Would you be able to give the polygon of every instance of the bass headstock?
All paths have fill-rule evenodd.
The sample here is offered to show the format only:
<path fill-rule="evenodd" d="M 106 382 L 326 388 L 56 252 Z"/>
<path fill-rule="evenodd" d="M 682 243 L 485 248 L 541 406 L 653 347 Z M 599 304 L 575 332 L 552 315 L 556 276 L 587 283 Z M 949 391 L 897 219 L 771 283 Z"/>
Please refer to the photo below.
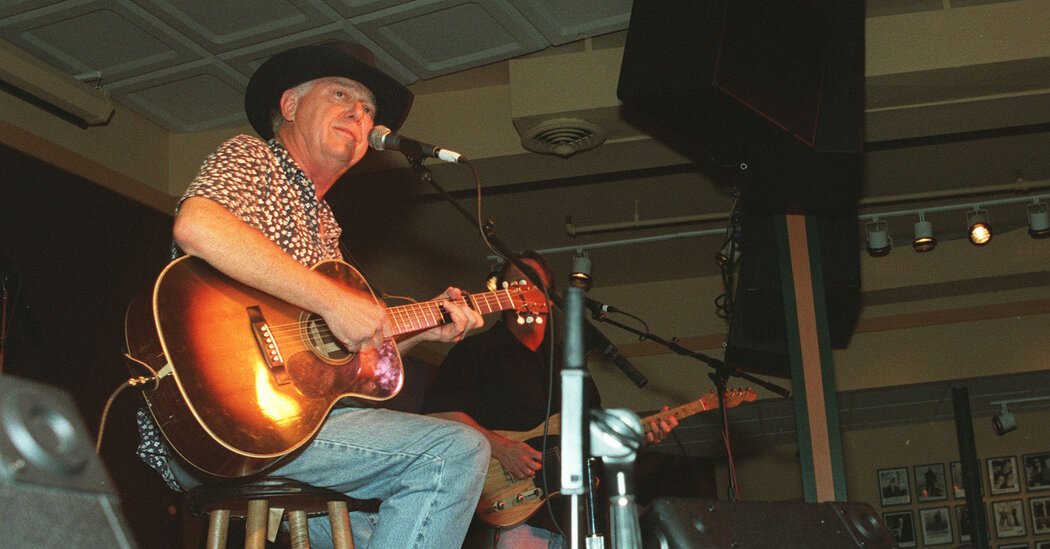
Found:
<path fill-rule="evenodd" d="M 519 281 L 504 281 L 503 286 L 510 296 L 512 300 L 519 324 L 533 323 L 542 324 L 549 311 L 549 305 L 545 295 L 542 291 L 524 279 Z"/>

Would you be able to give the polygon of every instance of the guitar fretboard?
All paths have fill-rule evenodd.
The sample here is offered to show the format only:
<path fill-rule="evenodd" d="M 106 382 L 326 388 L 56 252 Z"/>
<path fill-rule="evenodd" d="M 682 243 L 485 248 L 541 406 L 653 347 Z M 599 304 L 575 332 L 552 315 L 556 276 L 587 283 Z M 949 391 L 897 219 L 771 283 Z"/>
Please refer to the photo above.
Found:
<path fill-rule="evenodd" d="M 402 306 L 388 307 L 387 312 L 394 327 L 394 336 L 424 330 L 445 324 L 447 320 L 443 305 L 446 300 L 433 300 L 426 302 L 414 303 Z M 469 297 L 471 307 L 480 313 L 484 314 L 517 308 L 513 297 L 521 295 L 520 289 L 512 288 L 473 294 L 455 301 L 464 305 Z"/>

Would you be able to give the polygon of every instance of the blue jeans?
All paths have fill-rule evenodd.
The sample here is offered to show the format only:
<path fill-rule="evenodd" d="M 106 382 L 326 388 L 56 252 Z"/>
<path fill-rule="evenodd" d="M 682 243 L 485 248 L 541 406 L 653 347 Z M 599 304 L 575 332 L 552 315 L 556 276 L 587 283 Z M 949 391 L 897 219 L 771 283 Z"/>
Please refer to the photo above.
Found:
<path fill-rule="evenodd" d="M 344 408 L 333 411 L 317 435 L 299 455 L 268 473 L 331 489 L 359 499 L 382 499 L 378 514 L 355 512 L 350 514 L 356 547 L 381 549 L 402 548 L 455 548 L 461 545 L 481 492 L 490 458 L 489 445 L 482 435 L 470 427 L 456 422 L 382 409 Z M 325 516 L 309 520 L 312 547 L 327 547 L 331 542 L 330 524 Z M 201 483 L 187 471 L 175 466 L 173 472 L 183 487 L 190 488 Z"/>

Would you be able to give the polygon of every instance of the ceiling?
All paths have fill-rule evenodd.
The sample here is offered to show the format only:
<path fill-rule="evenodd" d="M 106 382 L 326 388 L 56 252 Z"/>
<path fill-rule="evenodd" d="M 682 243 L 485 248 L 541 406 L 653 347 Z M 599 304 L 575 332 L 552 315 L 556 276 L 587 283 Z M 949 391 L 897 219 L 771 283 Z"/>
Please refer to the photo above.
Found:
<path fill-rule="evenodd" d="M 581 75 L 571 108 L 518 112 L 520 104 L 543 104 L 574 84 L 572 67 L 559 66 L 622 50 L 630 17 L 631 1 L 470 0 L 7 0 L 0 3 L 0 37 L 64 73 L 103 87 L 116 101 L 175 133 L 244 127 L 241 95 L 252 71 L 270 55 L 290 47 L 337 38 L 363 43 L 375 52 L 380 66 L 422 96 L 457 90 L 509 84 L 513 109 L 494 115 L 489 126 L 521 132 L 538 121 L 567 117 L 595 119 L 612 138 L 596 149 L 565 158 L 518 149 L 471 157 L 480 173 L 484 199 L 482 217 L 495 221 L 495 234 L 512 248 L 557 252 L 555 266 L 568 265 L 573 249 L 588 249 L 600 285 L 622 285 L 717 274 L 714 253 L 721 247 L 726 215 L 732 205 L 733 172 L 705 171 L 675 151 L 675 144 L 653 139 L 626 120 L 619 106 L 609 106 L 618 63 L 606 81 L 593 83 Z M 874 0 L 867 2 L 866 125 L 862 213 L 971 203 L 974 199 L 1017 198 L 1018 191 L 999 188 L 1021 177 L 1039 193 L 1050 189 L 1050 18 L 1050 3 L 1045 0 Z M 489 267 L 491 253 L 466 222 L 429 187 L 415 180 L 402 161 L 381 154 L 365 158 L 378 175 L 357 177 L 353 191 L 329 196 L 362 259 L 397 291 L 420 296 L 442 288 L 449 279 L 463 286 Z M 473 179 L 465 169 L 439 166 L 435 178 L 466 204 L 473 201 Z M 964 230 L 961 210 L 928 214 L 940 239 L 959 238 Z M 999 230 L 1024 226 L 1023 205 L 996 206 L 991 212 Z M 914 216 L 889 217 L 890 233 L 898 243 L 910 241 Z M 462 152 L 487 149 L 467 135 L 445 144 Z M 395 230 L 360 212 L 397 218 Z M 448 118 L 471 116 L 470 104 Z M 555 67 L 571 77 L 557 79 Z"/>

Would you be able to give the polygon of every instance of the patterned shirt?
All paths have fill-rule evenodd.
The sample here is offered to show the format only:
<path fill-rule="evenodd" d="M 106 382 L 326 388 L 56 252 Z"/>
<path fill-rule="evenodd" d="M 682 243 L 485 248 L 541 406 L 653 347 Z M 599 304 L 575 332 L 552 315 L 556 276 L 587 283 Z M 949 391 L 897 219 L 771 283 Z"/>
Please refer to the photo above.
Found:
<path fill-rule="evenodd" d="M 179 205 L 189 197 L 203 197 L 215 201 L 243 221 L 256 228 L 298 261 L 309 267 L 323 260 L 342 258 L 339 248 L 340 229 L 328 204 L 317 196 L 314 184 L 294 161 L 285 147 L 275 139 L 267 143 L 251 136 L 239 135 L 223 143 L 203 164 L 198 174 L 180 200 Z M 158 472 L 172 489 L 182 490 L 168 467 L 173 451 L 165 442 L 147 410 L 143 408 L 138 411 L 137 418 L 141 439 L 137 455 Z"/>

